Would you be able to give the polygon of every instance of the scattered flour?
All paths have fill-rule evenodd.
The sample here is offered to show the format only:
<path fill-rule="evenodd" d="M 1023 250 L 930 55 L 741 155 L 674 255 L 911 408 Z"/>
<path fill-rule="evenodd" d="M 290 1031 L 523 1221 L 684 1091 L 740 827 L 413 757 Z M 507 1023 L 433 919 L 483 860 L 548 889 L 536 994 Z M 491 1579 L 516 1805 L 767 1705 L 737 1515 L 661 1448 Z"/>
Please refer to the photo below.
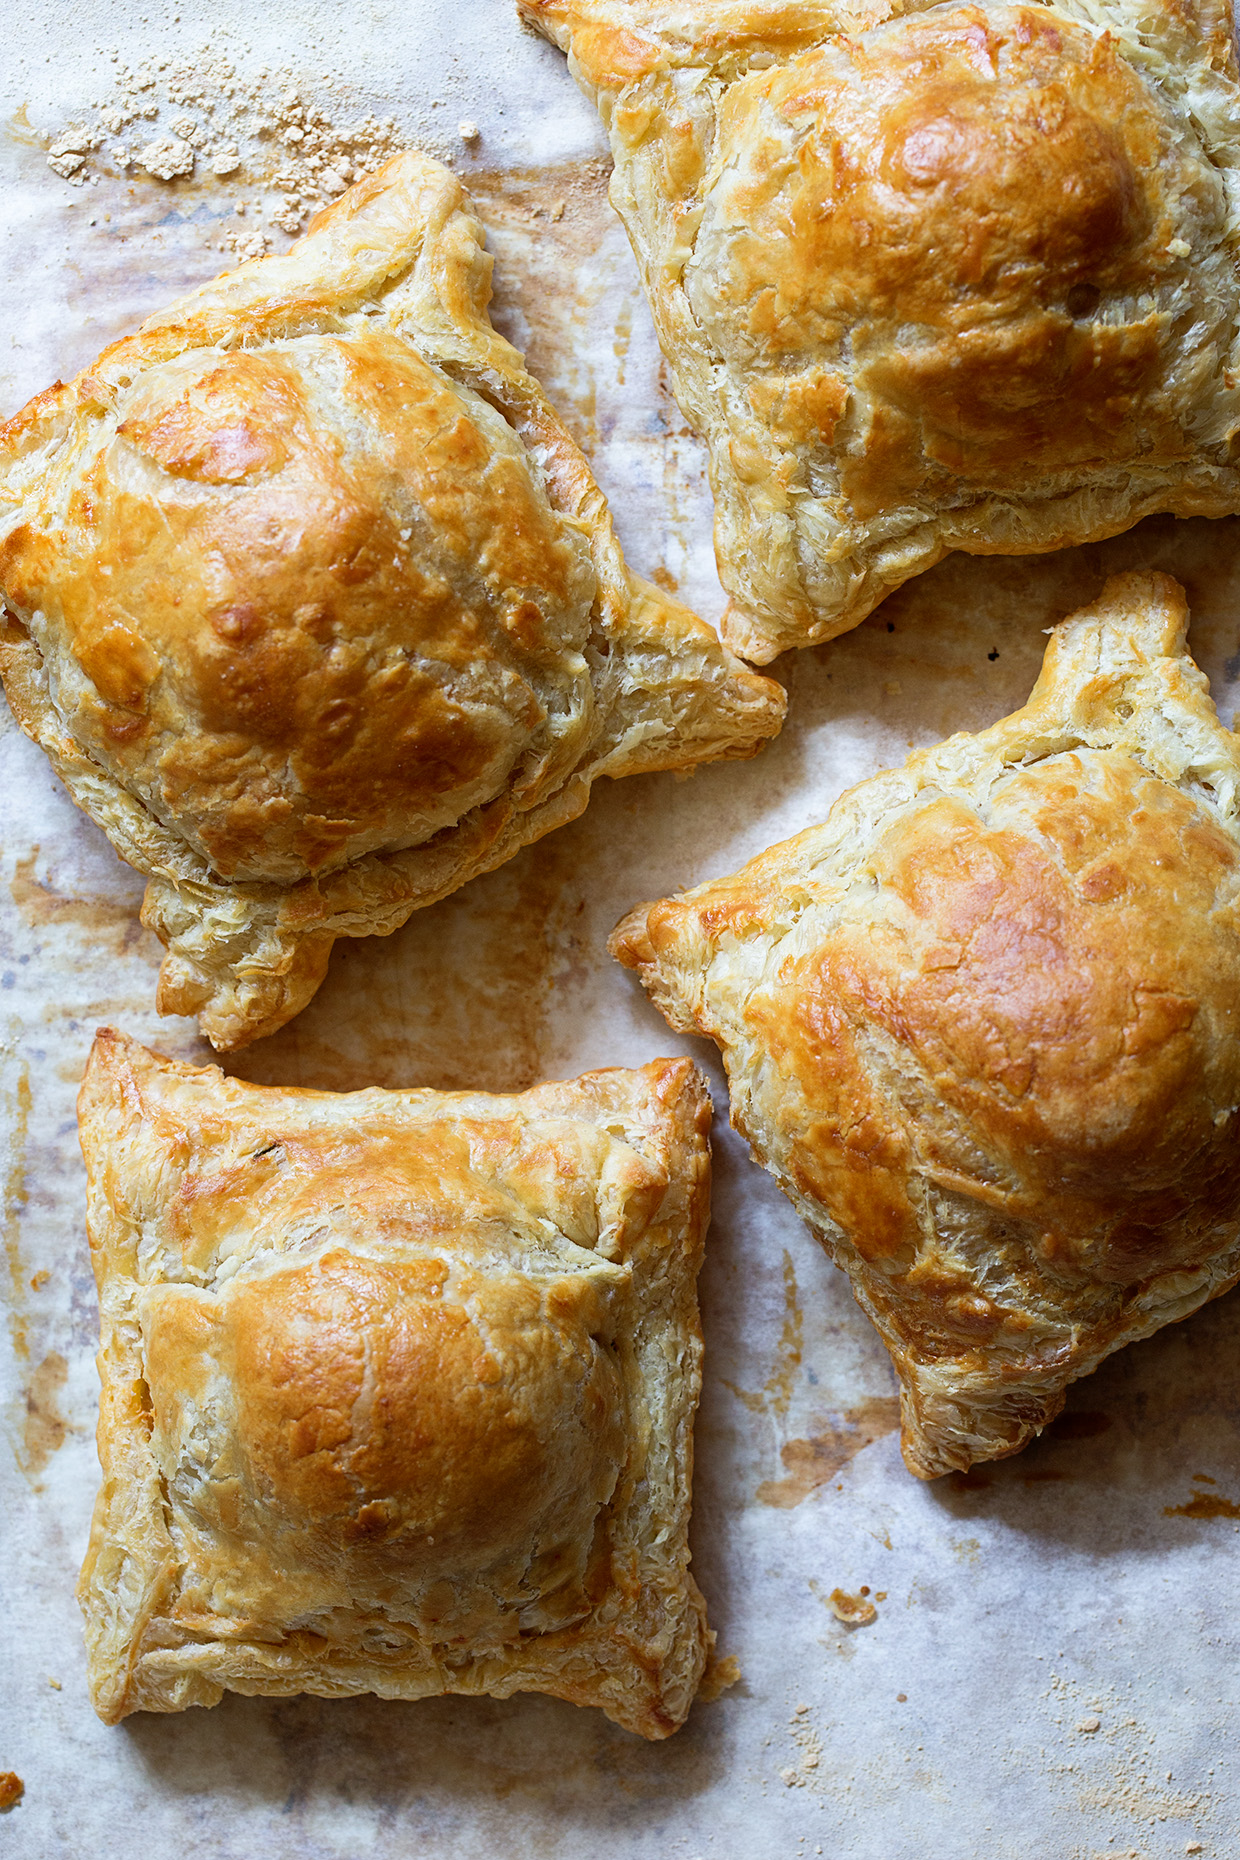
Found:
<path fill-rule="evenodd" d="M 242 259 L 259 255 L 302 230 L 311 215 L 357 180 L 373 172 L 411 140 L 391 117 L 349 113 L 346 85 L 329 72 L 300 77 L 288 68 L 246 67 L 247 47 L 213 42 L 189 58 L 153 58 L 129 67 L 116 50 L 99 50 L 100 67 L 109 77 L 108 86 L 80 117 L 46 138 L 47 165 L 71 186 L 86 187 L 117 176 L 140 184 L 166 186 L 190 179 L 215 187 L 220 216 L 218 246 Z M 418 134 L 418 145 L 445 157 L 450 150 L 434 146 L 442 136 Z M 478 138 L 475 124 L 462 122 L 459 135 L 471 144 Z"/>

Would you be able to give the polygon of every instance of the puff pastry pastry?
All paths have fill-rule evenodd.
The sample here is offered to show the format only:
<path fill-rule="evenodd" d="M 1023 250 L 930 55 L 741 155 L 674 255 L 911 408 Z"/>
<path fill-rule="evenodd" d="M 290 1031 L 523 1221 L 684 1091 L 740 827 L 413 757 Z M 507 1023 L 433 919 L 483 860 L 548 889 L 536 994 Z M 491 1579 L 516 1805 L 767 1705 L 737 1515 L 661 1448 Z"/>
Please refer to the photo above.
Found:
<path fill-rule="evenodd" d="M 93 1048 L 79 1103 L 102 1331 L 99 1449 L 104 1474 L 81 1580 L 93 1700 L 103 1719 L 217 1703 L 224 1692 L 425 1695 L 536 1690 L 593 1706 L 645 1738 L 664 1738 L 684 1721 L 703 1669 L 709 1635 L 686 1544 L 701 1347 L 695 1285 L 708 1218 L 710 1097 L 688 1060 L 597 1072 L 515 1096 L 372 1090 L 347 1095 L 254 1086 L 168 1060 L 106 1029 Z"/>
<path fill-rule="evenodd" d="M 929 5 L 920 0 L 518 0 L 524 17 L 561 45 L 607 121 L 616 165 L 611 194 L 631 236 L 681 409 L 710 445 L 720 575 L 732 598 L 724 639 L 757 663 L 852 627 L 890 590 L 952 550 L 1013 555 L 1116 534 L 1150 511 L 1213 515 L 1240 510 L 1240 352 L 1236 316 L 1240 222 L 1240 99 L 1230 0 L 1055 0 L 1050 4 Z"/>
<path fill-rule="evenodd" d="M 1204 678 L 1186 652 L 1184 594 L 1167 576 L 1136 571 L 1109 581 L 1100 600 L 1058 626 L 1029 705 L 978 736 L 959 735 L 844 794 L 824 824 L 762 854 L 735 875 L 632 912 L 611 945 L 675 1027 L 712 1036 L 725 1054 L 735 1123 L 838 1262 L 892 1354 L 901 1384 L 905 1460 L 923 1478 L 1017 1451 L 1060 1410 L 1066 1386 L 1117 1348 L 1187 1314 L 1240 1277 L 1240 746 L 1218 722 Z"/>
<path fill-rule="evenodd" d="M 254 261 L 192 293 L 0 428 L 0 588 L 11 616 L 0 644 L 0 668 L 14 713 L 121 855 L 150 878 L 143 915 L 167 946 L 158 995 L 162 1012 L 195 1013 L 215 1046 L 232 1048 L 280 1026 L 314 994 L 336 937 L 382 933 L 584 809 L 593 779 L 752 753 L 781 723 L 783 690 L 745 670 L 696 617 L 627 571 L 590 469 L 520 359 L 486 319 L 491 263 L 459 182 L 442 166 L 410 152 L 340 199 L 286 255 Z"/>

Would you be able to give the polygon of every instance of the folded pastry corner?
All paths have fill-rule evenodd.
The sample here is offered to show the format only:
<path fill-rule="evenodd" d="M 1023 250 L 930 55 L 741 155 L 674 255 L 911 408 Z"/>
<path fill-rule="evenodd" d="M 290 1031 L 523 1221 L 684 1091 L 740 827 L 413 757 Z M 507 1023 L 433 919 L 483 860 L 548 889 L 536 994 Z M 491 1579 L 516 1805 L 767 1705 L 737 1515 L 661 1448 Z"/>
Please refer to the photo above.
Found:
<path fill-rule="evenodd" d="M 980 734 L 956 736 L 844 794 L 823 824 L 763 853 L 734 875 L 631 912 L 611 942 L 674 1027 L 715 1038 L 726 1060 L 734 1123 L 837 1261 L 891 1353 L 901 1384 L 905 1460 L 923 1478 L 1016 1452 L 1059 1412 L 1067 1385 L 1120 1347 L 1188 1314 L 1240 1277 L 1240 743 L 1218 720 L 1203 676 L 1187 653 L 1184 592 L 1161 573 L 1114 576 L 1096 602 L 1058 625 L 1029 705 Z"/>
<path fill-rule="evenodd" d="M 536 1691 L 601 1709 L 616 1723 L 651 1740 L 673 1733 L 688 1713 L 712 1643 L 687 1546 L 701 1350 L 696 1284 L 709 1212 L 709 1094 L 689 1060 L 657 1060 L 639 1070 L 603 1070 L 513 1096 L 376 1089 L 347 1094 L 259 1087 L 169 1060 L 106 1028 L 96 1037 L 78 1107 L 88 1178 L 88 1226 L 101 1306 L 99 1451 L 103 1475 L 80 1584 L 92 1696 L 101 1718 L 216 1704 L 225 1692 L 418 1697 Z"/>
<path fill-rule="evenodd" d="M 194 1013 L 217 1048 L 236 1047 L 281 1025 L 314 994 L 336 937 L 382 934 L 584 809 L 594 779 L 752 754 L 783 720 L 782 688 L 742 667 L 698 618 L 628 571 L 591 469 L 515 351 L 487 320 L 491 262 L 460 182 L 440 163 L 406 152 L 324 211 L 286 254 L 252 261 L 194 291 L 0 428 L 0 672 L 17 721 L 44 749 L 75 800 L 149 882 L 143 916 L 168 947 L 158 994 L 162 1012 Z"/>
<path fill-rule="evenodd" d="M 616 165 L 610 193 L 631 237 L 681 409 L 710 447 L 719 573 L 732 599 L 724 639 L 756 663 L 853 627 L 891 590 L 952 550 L 1021 555 L 1112 535 L 1154 511 L 1216 516 L 1240 510 L 1240 336 L 1233 308 L 1240 289 L 1240 98 L 1231 0 L 968 0 L 675 0 L 517 0 L 523 17 L 562 47 L 607 124 Z"/>

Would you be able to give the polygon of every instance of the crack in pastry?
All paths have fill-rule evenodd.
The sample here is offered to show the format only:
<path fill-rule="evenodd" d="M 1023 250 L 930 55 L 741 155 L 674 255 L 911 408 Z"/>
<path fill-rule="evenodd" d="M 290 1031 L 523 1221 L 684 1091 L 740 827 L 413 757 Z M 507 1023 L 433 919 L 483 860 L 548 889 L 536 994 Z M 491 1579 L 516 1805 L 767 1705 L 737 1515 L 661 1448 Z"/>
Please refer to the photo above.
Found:
<path fill-rule="evenodd" d="M 490 259 L 459 182 L 437 162 L 406 153 L 330 207 L 286 256 L 257 260 L 200 288 L 108 350 L 70 385 L 51 388 L 0 431 L 0 588 L 10 616 L 0 640 L 0 669 L 14 713 L 124 859 L 149 876 L 143 917 L 168 947 L 158 987 L 161 1012 L 196 1013 L 214 1045 L 230 1049 L 282 1025 L 318 988 L 335 937 L 381 934 L 584 809 L 594 779 L 752 754 L 782 721 L 783 690 L 740 666 L 699 619 L 627 570 L 591 470 L 515 352 L 489 325 Z"/>
<path fill-rule="evenodd" d="M 959 735 L 846 792 L 823 823 L 760 855 L 734 875 L 632 911 L 610 943 L 675 1028 L 715 1038 L 726 1061 L 734 1123 L 838 1263 L 892 1355 L 901 1382 L 904 1458 L 922 1478 L 1016 1452 L 1060 1411 L 1066 1387 L 1116 1349 L 1186 1315 L 1240 1279 L 1240 748 L 1220 722 L 1185 643 L 1187 607 L 1178 583 L 1144 570 L 1111 578 L 1098 601 L 1057 626 L 1029 705 L 979 735 Z"/>
<path fill-rule="evenodd" d="M 709 1212 L 709 1094 L 687 1059 L 597 1072 L 513 1096 L 374 1089 L 349 1095 L 255 1086 L 168 1060 L 106 1028 L 97 1035 L 78 1104 L 88 1176 L 88 1226 L 101 1304 L 100 1490 L 80 1584 L 93 1700 L 103 1719 L 217 1703 L 224 1692 L 402 1697 L 536 1690 L 592 1706 L 645 1738 L 667 1737 L 688 1714 L 712 1638 L 688 1563 L 693 1418 L 700 1388 L 701 1337 L 695 1288 Z"/>
<path fill-rule="evenodd" d="M 1152 511 L 1218 516 L 1240 509 L 1240 274 L 1240 99 L 1230 0 L 1054 0 L 1054 4 L 782 4 L 780 0 L 517 0 L 524 18 L 568 51 L 575 75 L 605 117 L 616 164 L 610 193 L 631 237 L 679 405 L 710 448 L 719 572 L 731 599 L 723 637 L 756 663 L 852 628 L 891 590 L 953 550 L 1006 555 L 1045 551 L 1118 533 Z"/>

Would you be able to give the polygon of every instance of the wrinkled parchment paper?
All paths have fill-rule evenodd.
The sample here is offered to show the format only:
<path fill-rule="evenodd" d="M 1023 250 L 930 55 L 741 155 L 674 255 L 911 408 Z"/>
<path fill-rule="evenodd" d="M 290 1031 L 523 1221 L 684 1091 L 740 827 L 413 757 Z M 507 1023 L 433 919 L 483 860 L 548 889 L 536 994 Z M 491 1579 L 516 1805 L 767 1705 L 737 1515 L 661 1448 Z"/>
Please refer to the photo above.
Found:
<path fill-rule="evenodd" d="M 1025 700 L 1051 623 L 1095 594 L 1106 571 L 1140 562 L 1166 567 L 1189 586 L 1195 650 L 1229 719 L 1240 673 L 1240 524 L 1154 520 L 1115 542 L 1037 560 L 948 560 L 839 642 L 780 662 L 792 699 L 784 736 L 754 762 L 601 786 L 585 817 L 383 940 L 339 944 L 323 991 L 291 1026 L 228 1062 L 248 1079 L 339 1088 L 368 1084 L 519 1089 L 539 1078 L 688 1050 L 708 1069 L 717 1104 L 715 1218 L 702 1285 L 708 1368 L 697 1437 L 694 1567 L 742 1680 L 665 1745 L 647 1746 L 592 1713 L 542 1698 L 397 1702 L 229 1699 L 217 1708 L 102 1727 L 89 1709 L 74 1585 L 95 1488 L 96 1300 L 86 1252 L 73 1099 L 94 1026 L 106 1019 L 178 1057 L 208 1059 L 191 1023 L 153 1014 L 157 946 L 136 921 L 142 885 L 68 801 L 40 755 L 0 710 L 0 1097 L 7 1140 L 4 1227 L 0 1768 L 20 1774 L 26 1795 L 0 1822 L 0 1850 L 34 1860 L 164 1853 L 274 1860 L 615 1854 L 627 1860 L 914 1860 L 1080 1860 L 1240 1853 L 1235 1743 L 1240 1682 L 1233 1603 L 1240 1529 L 1239 1303 L 1234 1295 L 1123 1354 L 1074 1389 L 1065 1416 L 1020 1458 L 926 1487 L 906 1474 L 897 1451 L 893 1375 L 846 1285 L 726 1125 L 726 1094 L 712 1048 L 674 1036 L 602 945 L 630 904 L 723 871 L 821 816 L 842 788 L 951 731 L 982 726 Z M 710 618 L 720 612 L 702 453 L 671 401 L 625 239 L 606 202 L 606 144 L 558 54 L 517 27 L 507 0 L 269 4 L 256 24 L 237 0 L 198 13 L 80 0 L 69 10 L 30 0 L 6 14 L 0 137 L 0 415 L 87 362 L 102 344 L 226 261 L 212 242 L 233 208 L 218 184 L 115 175 L 78 189 L 48 170 L 41 140 L 108 91 L 111 47 L 132 63 L 191 55 L 211 30 L 242 72 L 286 64 L 310 98 L 329 72 L 335 114 L 377 109 L 470 175 L 497 258 L 495 320 L 524 347 L 595 463 L 634 566 L 663 576 Z M 865 1586 L 876 1619 L 848 1626 L 829 1602 Z"/>

